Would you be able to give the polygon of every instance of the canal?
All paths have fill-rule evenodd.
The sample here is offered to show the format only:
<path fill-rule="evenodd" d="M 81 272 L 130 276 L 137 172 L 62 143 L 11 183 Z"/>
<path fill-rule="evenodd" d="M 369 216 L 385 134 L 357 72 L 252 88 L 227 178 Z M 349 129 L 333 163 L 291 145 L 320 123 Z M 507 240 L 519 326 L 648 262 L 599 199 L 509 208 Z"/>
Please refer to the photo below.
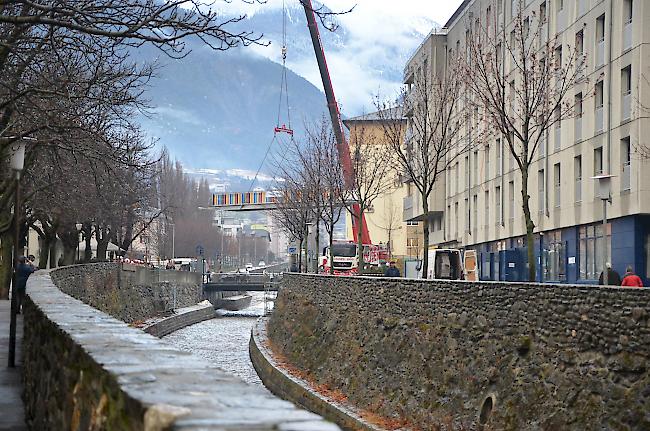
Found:
<path fill-rule="evenodd" d="M 253 367 L 249 357 L 248 346 L 252 328 L 257 319 L 264 314 L 264 292 L 251 292 L 252 297 L 251 306 L 242 311 L 234 312 L 226 312 L 219 310 L 219 317 L 184 328 L 165 337 L 162 339 L 181 349 L 199 355 L 227 372 L 239 377 L 247 382 L 262 385 L 262 383 Z"/>

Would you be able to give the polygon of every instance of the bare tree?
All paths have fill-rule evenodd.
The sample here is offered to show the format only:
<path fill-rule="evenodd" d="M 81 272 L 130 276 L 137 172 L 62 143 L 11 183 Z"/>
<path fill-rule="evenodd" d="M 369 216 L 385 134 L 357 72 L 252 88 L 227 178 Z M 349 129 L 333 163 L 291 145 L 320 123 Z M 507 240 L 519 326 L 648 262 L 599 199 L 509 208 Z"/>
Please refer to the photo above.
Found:
<path fill-rule="evenodd" d="M 466 112 L 459 107 L 462 91 L 462 82 L 460 77 L 458 60 L 450 58 L 444 71 L 440 73 L 433 73 L 421 65 L 410 90 L 405 90 L 395 102 L 377 102 L 385 138 L 395 156 L 397 174 L 406 181 L 412 183 L 419 193 L 424 216 L 428 218 L 429 208 L 429 199 L 439 179 L 444 173 L 467 148 L 467 144 L 460 138 L 465 126 Z M 429 223 L 426 219 L 423 224 L 423 245 L 424 251 L 422 273 L 427 275 L 428 267 Z"/>
<path fill-rule="evenodd" d="M 318 126 L 311 128 L 306 128 L 308 137 L 308 152 L 312 155 L 308 158 L 309 162 L 305 167 L 309 178 L 318 177 L 318 181 L 314 181 L 315 190 L 314 196 L 321 210 L 319 216 L 328 235 L 329 257 L 329 263 L 333 262 L 333 247 L 334 229 L 344 210 L 340 200 L 344 187 L 343 174 L 338 153 L 336 141 L 329 121 L 323 118 Z M 330 273 L 334 272 L 333 264 L 330 264 Z"/>
<path fill-rule="evenodd" d="M 563 46 L 559 37 L 547 34 L 546 17 L 532 12 L 531 16 L 525 16 L 523 0 L 517 0 L 511 26 L 503 27 L 494 16 L 491 20 L 468 22 L 469 36 L 467 42 L 467 54 L 462 74 L 465 78 L 465 86 L 470 94 L 463 108 L 478 113 L 477 121 L 490 131 L 503 137 L 521 173 L 521 183 L 522 207 L 525 219 L 528 256 L 529 279 L 534 281 L 536 272 L 533 242 L 534 222 L 531 215 L 528 190 L 529 170 L 539 148 L 546 138 L 548 130 L 555 124 L 574 115 L 574 100 L 567 97 L 569 92 L 581 78 L 584 67 L 584 57 L 577 47 Z"/>

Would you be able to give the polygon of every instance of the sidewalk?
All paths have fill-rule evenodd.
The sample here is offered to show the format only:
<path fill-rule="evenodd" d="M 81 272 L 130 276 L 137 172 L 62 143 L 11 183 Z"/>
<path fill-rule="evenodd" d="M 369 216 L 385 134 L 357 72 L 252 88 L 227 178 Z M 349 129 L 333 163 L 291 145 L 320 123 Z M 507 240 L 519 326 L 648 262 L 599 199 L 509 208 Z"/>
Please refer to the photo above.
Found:
<path fill-rule="evenodd" d="M 27 428 L 24 422 L 24 409 L 21 397 L 22 387 L 21 375 L 22 371 L 22 340 L 23 326 L 22 315 L 17 316 L 16 368 L 12 369 L 7 367 L 9 338 L 10 312 L 10 301 L 0 299 L 0 430 L 26 430 Z"/>

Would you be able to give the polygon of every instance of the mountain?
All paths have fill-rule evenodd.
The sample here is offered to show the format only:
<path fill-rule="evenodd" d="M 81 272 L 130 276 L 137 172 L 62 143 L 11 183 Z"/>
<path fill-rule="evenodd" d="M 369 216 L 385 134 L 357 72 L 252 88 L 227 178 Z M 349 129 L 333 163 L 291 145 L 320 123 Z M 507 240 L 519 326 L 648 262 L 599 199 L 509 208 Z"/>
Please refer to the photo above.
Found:
<path fill-rule="evenodd" d="M 271 141 L 278 116 L 282 67 L 279 63 L 282 37 L 282 11 L 276 8 L 263 8 L 234 26 L 232 30 L 251 30 L 263 35 L 263 41 L 271 42 L 269 46 L 253 46 L 231 49 L 225 52 L 213 51 L 196 40 L 187 41 L 192 53 L 181 59 L 170 59 L 153 47 L 145 45 L 133 51 L 136 61 L 156 61 L 159 66 L 156 78 L 151 81 L 146 95 L 152 106 L 151 114 L 139 119 L 145 131 L 165 147 L 188 168 L 224 171 L 234 168 L 256 172 Z M 320 30 L 337 96 L 344 113 L 353 116 L 372 109 L 372 97 L 381 86 L 396 85 L 401 82 L 403 66 L 413 50 L 425 36 L 418 28 L 430 28 L 433 24 L 427 22 L 400 29 L 400 39 L 374 43 L 363 40 L 343 23 L 335 33 Z M 294 5 L 287 10 L 288 82 L 288 92 L 292 125 L 299 140 L 304 125 L 318 121 L 326 112 L 325 96 L 320 89 L 320 79 L 302 7 Z M 283 106 L 281 124 L 286 122 L 286 107 Z M 263 165 L 262 172 L 268 174 L 272 168 Z"/>

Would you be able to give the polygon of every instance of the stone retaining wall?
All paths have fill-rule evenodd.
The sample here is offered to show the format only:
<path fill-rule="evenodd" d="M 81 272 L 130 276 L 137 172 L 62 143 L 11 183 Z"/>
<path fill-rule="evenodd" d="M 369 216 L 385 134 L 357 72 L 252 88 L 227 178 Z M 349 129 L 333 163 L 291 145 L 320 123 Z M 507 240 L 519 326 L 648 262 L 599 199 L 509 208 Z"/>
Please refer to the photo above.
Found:
<path fill-rule="evenodd" d="M 286 274 L 269 325 L 269 338 L 286 356 L 293 365 L 313 376 L 317 383 L 341 390 L 356 405 L 425 429 L 473 429 L 480 428 L 500 430 L 533 429 L 650 429 L 650 289 L 485 282 L 453 282 Z"/>
<path fill-rule="evenodd" d="M 28 294 L 24 308 L 24 337 L 23 344 L 24 400 L 28 426 L 34 430 L 76 430 L 99 429 L 127 431 L 132 430 L 209 430 L 242 429 L 296 431 L 303 430 L 330 431 L 339 429 L 315 415 L 297 408 L 292 404 L 274 397 L 261 388 L 246 384 L 200 358 L 183 351 L 83 303 L 60 291 L 53 283 L 49 271 L 40 271 L 29 278 L 27 289 Z M 55 277 L 60 282 L 71 278 Z"/>
<path fill-rule="evenodd" d="M 279 366 L 269 350 L 266 327 L 268 318 L 261 318 L 253 328 L 249 344 L 249 352 L 252 363 L 257 373 L 267 389 L 282 398 L 293 402 L 334 422 L 346 430 L 373 431 L 383 430 L 368 423 L 348 406 L 329 399 L 310 388 L 307 382 L 293 376 Z"/>
<path fill-rule="evenodd" d="M 148 268 L 109 262 L 96 263 L 63 267 L 51 273 L 56 284 L 66 293 L 125 322 L 144 321 L 163 311 L 195 305 L 202 300 L 201 283 L 201 274 L 185 272 L 152 270 Z"/>
<path fill-rule="evenodd" d="M 178 330 L 197 323 L 214 318 L 216 314 L 214 306 L 207 301 L 203 302 L 194 306 L 175 310 L 173 315 L 147 324 L 143 329 L 147 333 L 159 338 L 161 338 Z"/>

